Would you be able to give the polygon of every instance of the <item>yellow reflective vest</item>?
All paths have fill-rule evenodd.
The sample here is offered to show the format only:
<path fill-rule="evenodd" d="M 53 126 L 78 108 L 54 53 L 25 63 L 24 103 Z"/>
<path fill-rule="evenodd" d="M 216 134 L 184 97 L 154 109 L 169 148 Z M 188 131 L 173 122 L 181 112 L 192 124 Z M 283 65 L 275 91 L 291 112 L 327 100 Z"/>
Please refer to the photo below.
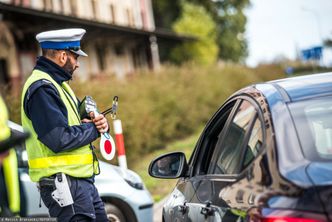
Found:
<path fill-rule="evenodd" d="M 10 130 L 7 124 L 8 118 L 8 114 L 7 107 L 6 107 L 4 102 L 1 96 L 0 97 L 0 141 L 2 141 L 8 139 L 10 136 Z"/>
<path fill-rule="evenodd" d="M 7 193 L 9 208 L 13 214 L 18 215 L 19 215 L 20 211 L 20 188 L 19 184 L 18 165 L 16 153 L 14 149 L 11 149 L 9 153 L 8 157 L 5 158 L 3 162 L 3 169 L 4 179 L 7 191 Z"/>
<path fill-rule="evenodd" d="M 32 74 L 26 82 L 23 88 L 22 95 L 21 118 L 23 127 L 27 129 L 31 132 L 31 137 L 26 142 L 26 147 L 28 155 L 29 173 L 31 180 L 35 182 L 39 181 L 43 177 L 48 177 L 59 172 L 62 172 L 68 175 L 79 178 L 86 178 L 99 173 L 98 161 L 94 156 L 89 144 L 69 151 L 55 153 L 38 140 L 38 136 L 34 129 L 31 121 L 27 116 L 24 110 L 24 98 L 28 88 L 35 82 L 42 79 L 48 81 L 55 86 L 67 110 L 68 115 L 67 117 L 69 126 L 80 125 L 81 122 L 77 107 L 78 106 L 78 102 L 74 93 L 68 84 L 64 82 L 60 85 L 51 77 L 46 73 L 39 70 L 34 70 Z"/>

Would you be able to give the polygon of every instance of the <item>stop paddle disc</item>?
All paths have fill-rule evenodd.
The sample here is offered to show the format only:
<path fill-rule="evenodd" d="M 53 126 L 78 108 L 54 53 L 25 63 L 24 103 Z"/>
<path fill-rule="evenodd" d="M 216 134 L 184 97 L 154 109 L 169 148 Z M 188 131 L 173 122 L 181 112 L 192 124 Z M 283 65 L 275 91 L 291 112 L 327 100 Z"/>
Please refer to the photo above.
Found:
<path fill-rule="evenodd" d="M 115 149 L 116 149 L 114 141 L 112 137 L 107 133 L 103 133 L 101 136 L 100 145 L 100 149 L 101 155 L 102 155 L 104 159 L 108 160 L 112 160 L 114 157 L 115 153 Z"/>

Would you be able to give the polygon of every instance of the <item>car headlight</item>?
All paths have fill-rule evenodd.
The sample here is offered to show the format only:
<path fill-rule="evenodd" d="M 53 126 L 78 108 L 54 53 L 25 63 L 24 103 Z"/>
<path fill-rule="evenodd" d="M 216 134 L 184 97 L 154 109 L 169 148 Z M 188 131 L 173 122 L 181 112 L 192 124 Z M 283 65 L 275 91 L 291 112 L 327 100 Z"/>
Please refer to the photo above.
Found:
<path fill-rule="evenodd" d="M 134 188 L 139 190 L 143 190 L 144 189 L 144 185 L 140 177 L 134 172 L 130 170 L 122 169 L 117 167 L 115 169 L 129 185 Z"/>
<path fill-rule="evenodd" d="M 144 187 L 143 183 L 138 182 L 134 182 L 127 179 L 124 179 L 128 184 L 134 188 L 139 190 L 143 190 L 144 188 Z"/>

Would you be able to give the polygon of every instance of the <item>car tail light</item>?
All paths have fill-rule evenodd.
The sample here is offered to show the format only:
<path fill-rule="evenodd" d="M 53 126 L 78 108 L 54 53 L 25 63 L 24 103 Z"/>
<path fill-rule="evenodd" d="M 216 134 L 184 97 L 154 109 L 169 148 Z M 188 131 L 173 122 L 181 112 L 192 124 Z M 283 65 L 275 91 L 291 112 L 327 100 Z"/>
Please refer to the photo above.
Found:
<path fill-rule="evenodd" d="M 327 222 L 327 219 L 325 214 L 321 213 L 314 213 L 309 211 L 303 210 L 290 210 L 267 208 L 263 208 L 257 216 L 259 216 L 255 218 L 259 218 L 258 222 Z"/>
<path fill-rule="evenodd" d="M 313 219 L 309 218 L 292 217 L 278 216 L 275 216 L 271 217 L 261 218 L 261 222 L 322 222 L 322 220 Z"/>

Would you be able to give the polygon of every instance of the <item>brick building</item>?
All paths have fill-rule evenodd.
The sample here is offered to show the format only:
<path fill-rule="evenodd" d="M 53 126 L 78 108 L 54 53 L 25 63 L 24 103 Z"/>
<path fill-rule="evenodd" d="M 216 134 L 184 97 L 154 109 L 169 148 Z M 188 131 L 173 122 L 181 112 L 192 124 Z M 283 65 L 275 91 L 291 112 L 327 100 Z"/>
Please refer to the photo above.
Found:
<path fill-rule="evenodd" d="M 78 76 L 83 80 L 110 74 L 115 75 L 120 78 L 126 75 L 134 73 L 136 69 L 159 69 L 159 56 L 158 46 L 159 42 L 174 43 L 184 41 L 185 37 L 156 29 L 154 22 L 151 0 L 0 0 L 0 84 L 10 84 L 15 88 L 20 85 L 27 75 L 29 75 L 35 64 L 36 57 L 41 54 L 35 35 L 42 31 L 65 28 L 83 28 L 87 30 L 82 43 L 82 47 L 89 57 L 80 59 L 80 67 Z"/>

